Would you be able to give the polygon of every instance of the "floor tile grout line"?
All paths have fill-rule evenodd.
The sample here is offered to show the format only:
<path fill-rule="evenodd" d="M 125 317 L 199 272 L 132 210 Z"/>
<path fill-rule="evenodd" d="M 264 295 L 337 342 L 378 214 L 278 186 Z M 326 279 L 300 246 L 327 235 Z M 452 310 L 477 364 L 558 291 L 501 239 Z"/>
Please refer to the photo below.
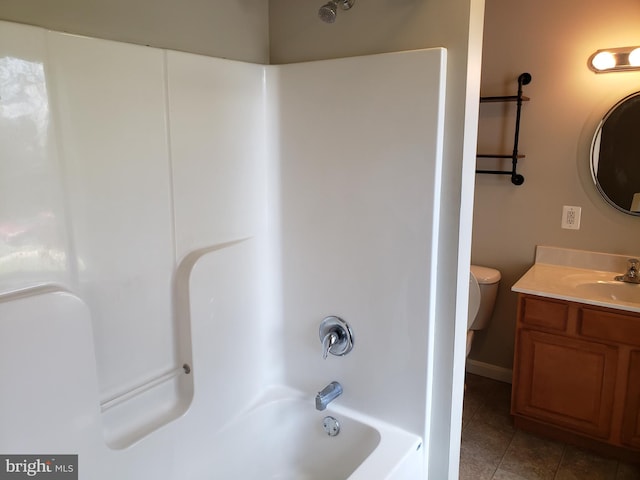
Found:
<path fill-rule="evenodd" d="M 468 419 L 465 426 L 464 424 L 461 430 L 462 431 L 464 431 L 473 421 L 478 415 L 480 411 L 488 402 L 488 396 L 486 391 L 484 396 L 483 394 L 482 397 L 482 401 L 479 402 L 477 407 L 476 407 L 471 415 Z M 466 391 L 465 390 L 465 395 L 467 395 Z"/>
<path fill-rule="evenodd" d="M 499 461 L 491 478 L 494 479 L 498 471 L 502 465 L 507 454 L 510 448 L 514 441 L 516 435 L 517 429 L 513 431 L 511 438 L 507 447 L 503 453 Z"/>
<path fill-rule="evenodd" d="M 563 450 L 558 463 L 555 470 L 553 480 L 556 480 L 560 471 L 563 462 L 566 454 L 567 449 L 567 445 L 565 442 L 563 445 Z"/>
<path fill-rule="evenodd" d="M 508 444 L 501 456 L 500 460 L 497 464 L 493 473 L 490 479 L 494 479 L 497 473 L 500 469 L 509 450 L 514 441 L 517 430 L 514 429 Z M 493 395 L 496 389 L 492 388 L 487 390 L 485 397 L 485 404 L 488 404 L 489 400 L 493 399 Z"/>

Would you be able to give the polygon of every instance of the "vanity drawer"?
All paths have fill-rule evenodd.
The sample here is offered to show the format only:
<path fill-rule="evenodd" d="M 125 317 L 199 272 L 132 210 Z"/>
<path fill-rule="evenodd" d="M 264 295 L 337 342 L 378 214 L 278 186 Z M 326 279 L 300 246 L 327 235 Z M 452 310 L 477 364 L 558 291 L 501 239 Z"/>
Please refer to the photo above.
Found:
<path fill-rule="evenodd" d="M 580 314 L 580 319 L 578 329 L 578 333 L 583 336 L 598 339 L 606 340 L 619 343 L 635 345 L 640 345 L 640 315 L 626 314 L 622 314 L 582 307 Z"/>
<path fill-rule="evenodd" d="M 522 323 L 530 325 L 558 331 L 566 331 L 569 308 L 568 303 L 564 302 L 527 296 L 521 296 Z"/>

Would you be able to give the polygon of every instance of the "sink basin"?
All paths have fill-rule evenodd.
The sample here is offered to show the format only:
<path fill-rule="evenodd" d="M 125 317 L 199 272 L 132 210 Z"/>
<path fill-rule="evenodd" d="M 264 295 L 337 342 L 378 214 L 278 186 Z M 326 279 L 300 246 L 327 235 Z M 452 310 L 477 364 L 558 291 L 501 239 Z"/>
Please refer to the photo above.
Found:
<path fill-rule="evenodd" d="M 621 275 L 627 267 L 628 259 L 639 255 L 628 256 L 550 247 L 538 246 L 536 250 L 536 263 L 511 287 L 514 292 L 552 298 L 625 311 L 640 313 L 640 285 L 616 281 L 615 277 Z"/>
<path fill-rule="evenodd" d="M 615 273 L 597 271 L 582 271 L 579 273 L 572 272 L 567 274 L 558 276 L 558 280 L 568 286 L 576 287 L 580 285 L 597 284 L 607 284 L 612 283 L 619 284 L 623 282 L 614 281 Z"/>
<path fill-rule="evenodd" d="M 578 283 L 575 287 L 577 292 L 587 296 L 623 302 L 640 303 L 640 284 L 634 284 L 610 280 L 611 281 L 598 280 L 596 281 L 589 281 L 582 283 Z"/>

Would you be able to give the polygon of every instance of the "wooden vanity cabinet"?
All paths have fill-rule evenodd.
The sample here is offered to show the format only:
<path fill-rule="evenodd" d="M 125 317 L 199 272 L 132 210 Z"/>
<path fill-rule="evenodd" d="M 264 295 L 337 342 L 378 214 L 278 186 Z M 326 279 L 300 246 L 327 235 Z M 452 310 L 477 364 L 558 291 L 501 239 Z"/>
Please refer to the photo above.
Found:
<path fill-rule="evenodd" d="M 519 294 L 518 304 L 511 412 L 516 426 L 561 440 L 592 448 L 622 458 L 640 461 L 640 314 L 525 294 Z"/>
<path fill-rule="evenodd" d="M 628 373 L 628 379 L 625 403 L 625 407 L 623 415 L 623 423 L 621 435 L 622 443 L 640 450 L 640 353 L 640 349 L 636 349 L 631 352 Z"/>

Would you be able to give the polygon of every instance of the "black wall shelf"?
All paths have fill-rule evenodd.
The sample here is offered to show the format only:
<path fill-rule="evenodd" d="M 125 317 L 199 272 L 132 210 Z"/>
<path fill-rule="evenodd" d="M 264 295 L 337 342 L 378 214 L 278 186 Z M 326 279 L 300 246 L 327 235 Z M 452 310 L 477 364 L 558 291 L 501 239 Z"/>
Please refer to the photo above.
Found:
<path fill-rule="evenodd" d="M 511 154 L 477 154 L 476 158 L 509 158 L 513 161 L 511 170 L 485 170 L 477 169 L 476 173 L 482 174 L 511 175 L 511 182 L 515 185 L 522 185 L 524 182 L 524 177 L 517 173 L 517 164 L 519 159 L 525 158 L 525 155 L 518 153 L 518 148 L 520 125 L 521 111 L 522 103 L 531 99 L 523 95 L 522 85 L 527 85 L 531 82 L 532 78 L 530 74 L 525 72 L 518 77 L 518 86 L 517 95 L 503 96 L 488 96 L 480 97 L 480 103 L 507 102 L 516 102 L 516 114 L 513 150 Z"/>

